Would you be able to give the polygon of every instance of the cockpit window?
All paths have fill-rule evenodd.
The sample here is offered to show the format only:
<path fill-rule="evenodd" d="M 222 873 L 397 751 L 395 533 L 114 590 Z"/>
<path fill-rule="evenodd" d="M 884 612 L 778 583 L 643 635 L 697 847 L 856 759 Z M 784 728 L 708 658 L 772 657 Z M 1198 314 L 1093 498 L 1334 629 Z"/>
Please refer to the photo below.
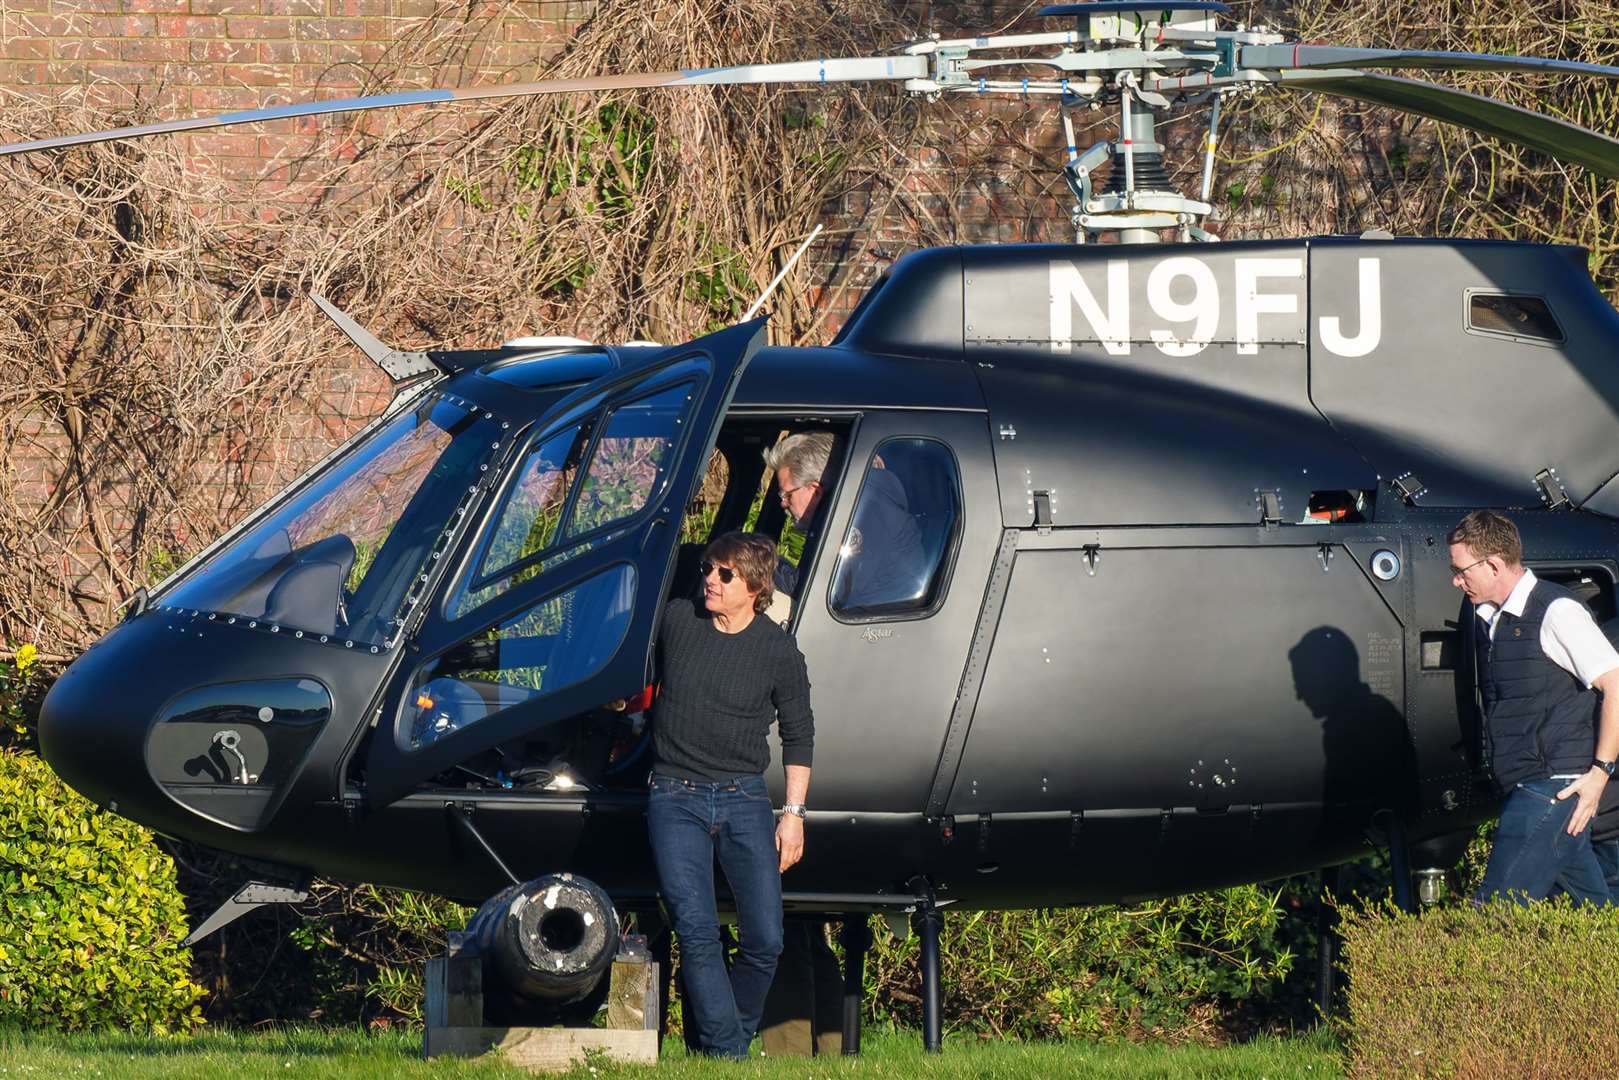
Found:
<path fill-rule="evenodd" d="M 433 397 L 356 442 L 337 462 L 252 529 L 194 571 L 160 599 L 167 605 L 268 623 L 277 628 L 359 643 L 384 644 L 392 637 L 407 592 L 434 551 L 473 479 L 501 442 L 500 424 L 469 406 Z"/>
<path fill-rule="evenodd" d="M 594 417 L 543 438 L 524 458 L 491 529 L 484 535 L 473 562 L 474 572 L 461 578 L 444 605 L 447 617 L 455 620 L 555 565 L 588 549 L 590 545 L 577 545 L 572 550 L 544 557 L 554 546 L 566 505 L 594 426 Z"/>
<path fill-rule="evenodd" d="M 834 615 L 846 619 L 914 616 L 932 611 L 941 598 L 951 549 L 960 518 L 959 478 L 953 455 L 947 447 L 932 439 L 902 438 L 883 441 L 872 456 L 856 502 L 850 527 L 839 549 L 831 584 L 830 605 Z"/>

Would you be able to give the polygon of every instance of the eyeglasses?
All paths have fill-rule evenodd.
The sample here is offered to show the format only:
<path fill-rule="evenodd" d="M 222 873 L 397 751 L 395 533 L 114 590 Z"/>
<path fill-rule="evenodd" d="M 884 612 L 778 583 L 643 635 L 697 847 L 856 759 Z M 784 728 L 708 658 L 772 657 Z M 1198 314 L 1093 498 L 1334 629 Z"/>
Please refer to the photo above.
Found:
<path fill-rule="evenodd" d="M 705 560 L 698 565 L 701 575 L 704 579 L 717 572 L 721 584 L 730 584 L 734 579 L 738 571 L 731 567 L 721 566 L 711 561 Z"/>
<path fill-rule="evenodd" d="M 1458 568 L 1453 565 L 1450 568 L 1453 578 L 1463 577 L 1466 573 L 1475 567 L 1488 561 L 1488 555 L 1463 568 Z"/>
<path fill-rule="evenodd" d="M 798 491 L 815 485 L 815 481 L 792 488 L 784 488 L 779 490 L 778 495 L 779 501 L 785 506 L 788 502 L 790 496 Z"/>

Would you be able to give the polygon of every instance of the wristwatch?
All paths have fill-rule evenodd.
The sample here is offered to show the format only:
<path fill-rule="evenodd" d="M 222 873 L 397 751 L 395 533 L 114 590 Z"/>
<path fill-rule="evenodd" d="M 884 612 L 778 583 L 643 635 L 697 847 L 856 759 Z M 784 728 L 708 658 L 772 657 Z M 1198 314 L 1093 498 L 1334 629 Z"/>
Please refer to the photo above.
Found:
<path fill-rule="evenodd" d="M 1611 779 L 1614 775 L 1617 767 L 1619 767 L 1619 762 L 1603 760 L 1599 757 L 1593 757 L 1592 766 L 1601 769 Z"/>
<path fill-rule="evenodd" d="M 787 814 L 791 814 L 801 819 L 805 818 L 806 814 L 806 807 L 804 804 L 792 803 L 782 805 L 782 811 Z"/>

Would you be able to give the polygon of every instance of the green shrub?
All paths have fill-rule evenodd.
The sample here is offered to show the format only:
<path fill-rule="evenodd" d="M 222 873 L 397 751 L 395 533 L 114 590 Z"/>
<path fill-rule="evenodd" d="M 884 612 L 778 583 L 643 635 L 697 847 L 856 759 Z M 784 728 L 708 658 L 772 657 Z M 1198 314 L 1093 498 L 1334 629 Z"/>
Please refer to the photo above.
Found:
<path fill-rule="evenodd" d="M 1500 902 L 1479 909 L 1468 905 L 1436 909 L 1419 916 L 1406 916 L 1387 908 L 1342 912 L 1343 955 L 1350 978 L 1347 996 L 1352 1075 L 1366 1077 L 1413 1075 L 1435 1077 L 1590 1077 L 1614 1075 L 1619 1066 L 1619 1037 L 1612 1019 L 1619 1014 L 1619 979 L 1615 979 L 1615 941 L 1619 941 L 1619 909 L 1573 908 L 1565 900 L 1522 907 Z"/>
<path fill-rule="evenodd" d="M 298 925 L 290 932 L 290 940 L 309 956 L 310 1017 L 326 1023 L 421 1026 L 426 960 L 445 952 L 449 930 L 462 928 L 475 910 L 439 897 L 366 885 L 349 886 L 317 881 Z"/>
<path fill-rule="evenodd" d="M 0 746 L 24 744 L 31 734 L 30 707 L 41 693 L 41 681 L 37 647 L 30 643 L 16 648 L 9 659 L 0 659 Z"/>
<path fill-rule="evenodd" d="M 158 849 L 149 831 L 124 819 L 100 811 L 66 787 L 39 757 L 26 751 L 0 750 L 0 1024 L 70 1030 L 113 1028 L 158 1032 L 193 1029 L 201 1019 L 196 1002 L 202 991 L 190 978 L 188 953 L 179 945 L 187 931 L 172 860 Z"/>
<path fill-rule="evenodd" d="M 1194 1040 L 1219 1038 L 1222 1020 L 1240 1005 L 1250 1005 L 1276 991 L 1292 965 L 1293 955 L 1276 937 L 1283 917 L 1273 894 L 1251 886 L 1131 905 L 1060 910 L 947 913 L 942 944 L 945 1019 L 950 1026 L 997 1037 Z M 903 939 L 880 937 L 868 964 L 868 988 L 874 1017 L 919 1027 L 918 940 L 913 932 Z"/>
<path fill-rule="evenodd" d="M 451 901 L 418 893 L 315 879 L 309 886 L 309 899 L 296 905 L 268 905 L 220 929 L 191 949 L 191 976 L 206 989 L 205 1022 L 221 1028 L 249 1028 L 269 1024 L 302 1023 L 380 1028 L 420 1026 L 425 960 L 445 952 L 448 931 L 461 928 L 472 911 Z M 173 847 L 192 920 L 203 919 L 256 874 L 254 866 L 228 853 L 181 841 Z"/>

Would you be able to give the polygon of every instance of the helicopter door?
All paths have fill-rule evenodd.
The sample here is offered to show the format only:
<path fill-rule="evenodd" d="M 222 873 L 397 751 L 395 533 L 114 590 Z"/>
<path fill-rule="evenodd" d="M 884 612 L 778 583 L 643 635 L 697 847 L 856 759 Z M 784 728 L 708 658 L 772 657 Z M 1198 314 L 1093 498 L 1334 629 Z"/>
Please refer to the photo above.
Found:
<path fill-rule="evenodd" d="M 387 805 L 469 757 L 617 698 L 631 697 L 645 685 L 650 645 L 684 506 L 698 481 L 738 378 L 764 338 L 762 318 L 653 355 L 639 365 L 612 373 L 572 394 L 535 424 L 505 466 L 507 473 L 480 527 L 468 532 L 446 585 L 391 678 L 369 753 L 365 783 L 372 806 Z"/>
<path fill-rule="evenodd" d="M 867 812 L 913 813 L 926 803 L 989 577 L 995 562 L 1001 524 L 988 425 L 980 412 L 876 411 L 864 415 L 845 456 L 850 464 L 823 533 L 826 537 L 800 600 L 796 636 L 808 664 L 816 722 L 814 802 L 818 807 Z M 771 785 L 780 784 L 780 772 L 772 770 Z"/>

